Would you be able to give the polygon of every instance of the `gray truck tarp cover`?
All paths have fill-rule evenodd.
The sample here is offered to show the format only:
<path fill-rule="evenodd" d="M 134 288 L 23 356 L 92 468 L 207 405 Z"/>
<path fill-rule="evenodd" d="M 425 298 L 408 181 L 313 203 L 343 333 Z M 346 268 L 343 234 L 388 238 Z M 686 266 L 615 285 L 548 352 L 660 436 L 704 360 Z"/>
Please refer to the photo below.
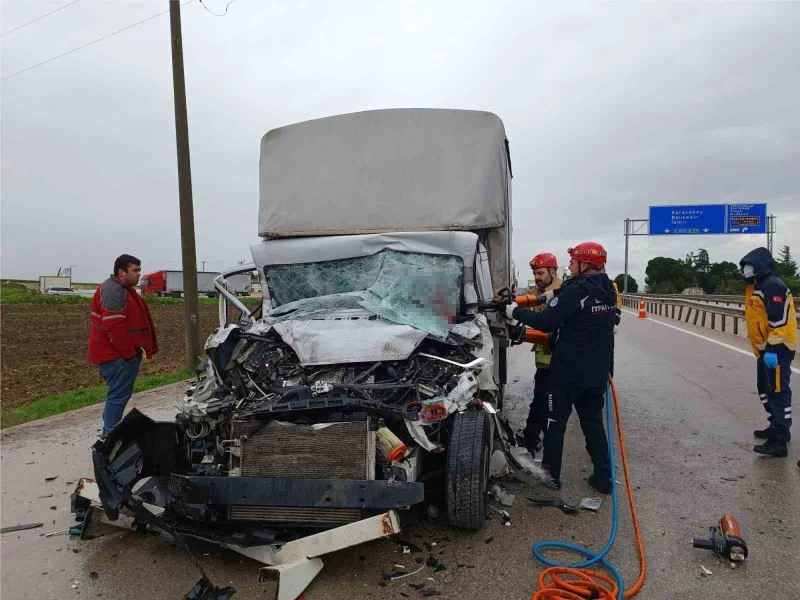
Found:
<path fill-rule="evenodd" d="M 263 137 L 261 145 L 259 235 L 266 238 L 377 233 L 397 231 L 435 231 L 458 230 L 479 232 L 491 257 L 493 286 L 499 287 L 510 282 L 510 166 L 503 123 L 495 114 L 478 111 L 431 109 L 391 109 L 348 114 L 309 121 L 272 130 Z"/>

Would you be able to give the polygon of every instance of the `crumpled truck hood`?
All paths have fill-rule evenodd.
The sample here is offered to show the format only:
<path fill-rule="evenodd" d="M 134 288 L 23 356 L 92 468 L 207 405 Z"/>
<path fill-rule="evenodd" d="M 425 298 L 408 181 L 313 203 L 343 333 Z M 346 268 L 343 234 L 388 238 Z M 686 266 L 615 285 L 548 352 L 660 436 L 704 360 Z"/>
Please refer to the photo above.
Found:
<path fill-rule="evenodd" d="M 294 350 L 303 366 L 348 363 L 406 360 L 428 334 L 423 331 L 407 325 L 393 323 L 363 310 L 343 310 L 303 319 L 295 319 L 272 324 L 272 328 L 280 335 L 284 342 Z"/>

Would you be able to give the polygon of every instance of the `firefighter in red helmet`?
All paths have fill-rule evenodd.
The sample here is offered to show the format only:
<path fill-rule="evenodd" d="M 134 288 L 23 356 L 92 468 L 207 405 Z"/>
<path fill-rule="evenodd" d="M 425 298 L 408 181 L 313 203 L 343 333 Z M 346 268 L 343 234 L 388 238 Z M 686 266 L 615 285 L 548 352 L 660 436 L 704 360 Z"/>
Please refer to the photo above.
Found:
<path fill-rule="evenodd" d="M 545 432 L 547 421 L 547 400 L 549 367 L 551 359 L 551 352 L 548 343 L 539 343 L 533 345 L 532 349 L 535 354 L 535 362 L 536 370 L 534 378 L 534 389 L 524 432 L 525 445 L 533 455 L 540 446 L 540 436 Z M 554 291 L 561 287 L 562 282 L 557 273 L 558 265 L 556 256 L 551 253 L 539 253 L 530 260 L 530 265 L 534 278 L 534 286 L 528 289 L 530 294 L 543 295 L 549 292 L 551 297 Z M 540 304 L 529 309 L 535 312 L 541 312 L 546 308 L 546 304 Z"/>
<path fill-rule="evenodd" d="M 602 417 L 607 381 L 613 355 L 616 296 L 608 276 L 603 271 L 607 255 L 602 245 L 592 242 L 584 242 L 568 250 L 570 276 L 543 312 L 530 312 L 511 303 L 505 312 L 508 317 L 540 331 L 555 332 L 556 338 L 549 370 L 548 415 L 542 464 L 548 469 L 552 478 L 550 487 L 561 488 L 560 481 L 564 436 L 568 419 L 575 407 L 586 441 L 586 447 L 594 466 L 594 471 L 587 481 L 591 486 L 602 493 L 610 493 L 612 476 L 606 434 Z"/>

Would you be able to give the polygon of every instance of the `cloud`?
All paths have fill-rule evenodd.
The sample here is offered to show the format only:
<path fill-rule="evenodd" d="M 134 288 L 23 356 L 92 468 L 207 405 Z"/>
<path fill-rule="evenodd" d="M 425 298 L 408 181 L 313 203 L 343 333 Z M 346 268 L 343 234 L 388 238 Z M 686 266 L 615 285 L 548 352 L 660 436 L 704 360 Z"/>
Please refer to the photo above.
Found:
<path fill-rule="evenodd" d="M 259 138 L 271 128 L 312 118 L 367 109 L 409 106 L 473 108 L 495 111 L 506 122 L 514 169 L 514 256 L 524 278 L 529 257 L 547 249 L 566 261 L 565 248 L 591 238 L 608 246 L 611 274 L 623 270 L 623 219 L 646 217 L 649 204 L 766 202 L 777 217 L 776 247 L 800 239 L 800 177 L 798 168 L 800 43 L 797 39 L 800 6 L 791 3 L 613 4 L 560 6 L 542 3 L 470 2 L 347 3 L 334 8 L 313 1 L 284 5 L 236 2 L 224 18 L 213 18 L 195 2 L 182 8 L 198 258 L 215 270 L 245 258 L 256 237 Z M 99 281 L 122 250 L 140 255 L 147 268 L 176 268 L 181 264 L 168 19 L 166 15 L 2 84 L 2 277 L 35 277 L 74 263 L 77 280 Z M 3 38 L 3 74 L 8 74 L 163 10 L 163 3 L 149 0 L 135 3 L 107 3 L 92 8 L 79 4 Z M 713 260 L 737 260 L 749 247 L 765 243 L 763 236 L 631 239 L 630 270 L 641 281 L 647 259 L 660 254 L 680 257 L 698 247 L 707 247 Z M 4 4 L 5 30 L 48 11 L 48 2 L 17 1 Z"/>

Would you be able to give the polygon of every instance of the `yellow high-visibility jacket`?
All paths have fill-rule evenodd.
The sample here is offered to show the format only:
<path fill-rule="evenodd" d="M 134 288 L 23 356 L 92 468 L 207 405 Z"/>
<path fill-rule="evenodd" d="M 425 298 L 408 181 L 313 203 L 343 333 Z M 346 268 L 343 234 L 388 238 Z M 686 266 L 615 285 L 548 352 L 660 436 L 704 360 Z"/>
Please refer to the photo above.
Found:
<path fill-rule="evenodd" d="M 534 344 L 531 351 L 535 352 L 535 363 L 537 368 L 548 368 L 552 357 L 552 355 L 548 344 Z M 558 289 L 562 286 L 562 280 L 556 275 L 551 284 L 544 290 L 545 292 Z M 544 304 L 530 308 L 531 311 L 540 312 L 546 309 L 547 305 Z M 536 286 L 529 288 L 529 293 L 540 295 L 542 294 Z"/>
<path fill-rule="evenodd" d="M 619 325 L 621 321 L 622 307 L 622 300 L 617 284 L 612 280 L 611 284 L 614 290 L 616 298 L 615 309 L 615 326 Z"/>
<path fill-rule="evenodd" d="M 747 286 L 745 306 L 745 318 L 747 325 L 748 335 L 755 357 L 762 356 L 764 352 L 773 352 L 780 355 L 795 351 L 797 342 L 797 329 L 795 308 L 792 293 L 782 280 L 771 274 L 755 284 Z"/>

